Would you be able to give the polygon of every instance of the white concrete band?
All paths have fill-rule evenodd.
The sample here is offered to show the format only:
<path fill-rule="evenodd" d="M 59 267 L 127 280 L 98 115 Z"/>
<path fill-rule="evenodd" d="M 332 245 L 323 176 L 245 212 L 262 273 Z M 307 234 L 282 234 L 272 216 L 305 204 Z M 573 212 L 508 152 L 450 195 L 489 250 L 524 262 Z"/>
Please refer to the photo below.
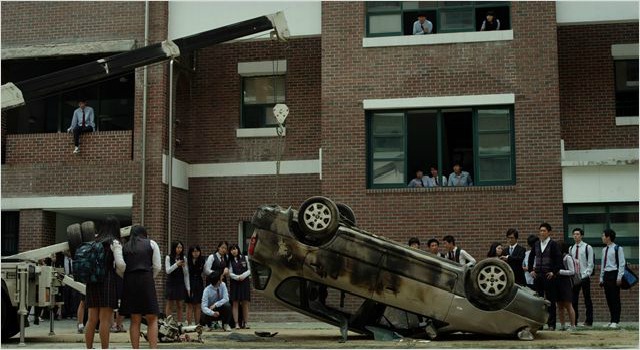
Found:
<path fill-rule="evenodd" d="M 281 75 L 286 74 L 287 70 L 287 60 L 276 60 L 274 61 L 243 62 L 238 62 L 238 74 L 244 77 L 256 76 L 273 75 Z"/>
<path fill-rule="evenodd" d="M 276 127 L 267 127 L 263 128 L 242 128 L 236 129 L 236 137 L 239 138 L 264 137 L 278 137 L 279 135 L 277 134 Z M 286 126 L 282 130 L 282 136 L 286 136 Z"/>
<path fill-rule="evenodd" d="M 474 106 L 499 105 L 515 104 L 515 94 L 492 94 L 490 95 L 475 95 L 453 96 L 424 97 L 408 98 L 386 99 L 369 99 L 363 100 L 363 108 L 366 110 L 383 110 L 398 109 L 421 108 L 453 107 Z"/>
<path fill-rule="evenodd" d="M 611 54 L 615 60 L 619 60 L 638 59 L 639 55 L 639 46 L 638 42 L 633 44 L 617 44 L 611 45 Z"/>
<path fill-rule="evenodd" d="M 7 198 L 3 197 L 1 200 L 1 210 L 8 210 L 39 209 L 47 210 L 85 208 L 131 208 L 133 204 L 133 193 L 124 193 L 126 194 L 106 195 L 80 196 L 62 196 L 40 197 L 13 197 Z"/>
<path fill-rule="evenodd" d="M 363 47 L 379 47 L 402 46 L 427 45 L 458 43 L 479 42 L 498 41 L 513 40 L 513 30 L 500 30 L 498 31 L 468 32 L 435 34 L 427 35 L 409 35 L 381 37 L 364 37 L 362 43 Z"/>

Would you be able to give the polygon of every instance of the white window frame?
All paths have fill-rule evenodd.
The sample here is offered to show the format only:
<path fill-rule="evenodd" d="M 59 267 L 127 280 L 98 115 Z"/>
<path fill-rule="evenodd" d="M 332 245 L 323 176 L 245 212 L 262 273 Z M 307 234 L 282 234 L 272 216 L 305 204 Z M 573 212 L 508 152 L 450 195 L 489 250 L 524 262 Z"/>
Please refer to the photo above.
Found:
<path fill-rule="evenodd" d="M 287 60 L 275 60 L 273 61 L 239 62 L 237 68 L 238 73 L 242 78 L 269 75 L 286 75 L 287 71 Z M 240 128 L 236 129 L 236 138 L 252 138 L 275 137 L 280 137 L 275 127 L 266 127 L 264 128 Z M 282 127 L 282 136 L 286 136 L 286 127 Z"/>

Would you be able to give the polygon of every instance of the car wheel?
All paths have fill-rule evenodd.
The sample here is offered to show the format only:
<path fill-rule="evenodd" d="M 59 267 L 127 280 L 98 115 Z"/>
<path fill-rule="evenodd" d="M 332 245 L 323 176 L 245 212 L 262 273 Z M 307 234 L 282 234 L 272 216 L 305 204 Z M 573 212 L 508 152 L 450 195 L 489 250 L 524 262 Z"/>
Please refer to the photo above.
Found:
<path fill-rule="evenodd" d="M 77 248 L 83 243 L 83 239 L 81 231 L 81 226 L 77 223 L 67 226 L 67 239 L 71 255 L 74 256 Z"/>
<path fill-rule="evenodd" d="M 347 221 L 350 224 L 355 226 L 356 224 L 356 219 L 355 214 L 352 209 L 352 208 L 345 204 L 341 203 L 336 203 L 340 215 L 342 219 Z"/>
<path fill-rule="evenodd" d="M 509 304 L 515 295 L 514 285 L 515 281 L 513 272 L 508 264 L 498 259 L 486 259 L 479 262 L 471 271 L 467 287 L 470 292 L 469 298 L 472 303 L 485 310 L 497 310 L 502 308 Z"/>
<path fill-rule="evenodd" d="M 93 221 L 86 221 L 81 224 L 81 228 L 82 240 L 84 242 L 92 241 L 95 240 L 95 235 L 96 231 L 95 229 L 95 225 Z"/>
<path fill-rule="evenodd" d="M 311 197 L 304 202 L 301 206 L 298 213 L 298 224 L 305 235 L 309 236 L 308 238 L 317 244 L 321 244 L 325 243 L 331 239 L 337 230 L 339 222 L 339 213 L 337 205 L 331 200 L 325 197 Z"/>

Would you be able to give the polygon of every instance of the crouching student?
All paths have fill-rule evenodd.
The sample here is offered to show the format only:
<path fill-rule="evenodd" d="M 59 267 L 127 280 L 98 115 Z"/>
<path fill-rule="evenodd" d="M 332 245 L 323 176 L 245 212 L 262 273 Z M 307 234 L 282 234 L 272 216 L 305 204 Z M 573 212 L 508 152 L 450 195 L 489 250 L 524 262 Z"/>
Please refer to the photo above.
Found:
<path fill-rule="evenodd" d="M 229 302 L 229 294 L 225 283 L 221 281 L 221 271 L 213 271 L 207 278 L 207 286 L 204 290 L 201 303 L 201 312 L 200 325 L 208 325 L 215 321 L 221 320 L 222 324 L 222 329 L 225 331 L 230 331 L 231 329 L 229 325 L 231 320 L 231 306 Z"/>

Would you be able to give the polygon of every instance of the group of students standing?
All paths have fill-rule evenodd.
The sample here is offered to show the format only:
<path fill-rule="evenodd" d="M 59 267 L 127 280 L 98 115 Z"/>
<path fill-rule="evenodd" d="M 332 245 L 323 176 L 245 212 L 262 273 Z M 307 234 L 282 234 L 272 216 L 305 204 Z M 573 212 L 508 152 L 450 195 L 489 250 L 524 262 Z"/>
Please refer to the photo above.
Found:
<path fill-rule="evenodd" d="M 199 245 L 191 246 L 185 256 L 183 242 L 177 241 L 172 244 L 171 253 L 165 257 L 166 287 L 166 302 L 165 315 L 172 315 L 172 309 L 176 309 L 176 319 L 178 323 L 182 323 L 183 317 L 183 303 L 186 303 L 187 309 L 186 321 L 189 326 L 192 322 L 212 326 L 214 322 L 221 321 L 221 328 L 225 331 L 230 330 L 232 324 L 238 329 L 248 327 L 250 296 L 250 282 L 249 277 L 251 273 L 247 257 L 241 254 L 239 246 L 235 244 L 230 246 L 224 241 L 219 243 L 216 251 L 205 260 Z M 206 277 L 206 288 L 202 277 Z M 238 312 L 241 306 L 243 313 Z"/>
<path fill-rule="evenodd" d="M 158 336 L 158 319 L 160 312 L 155 285 L 155 279 L 161 271 L 161 254 L 158 244 L 149 238 L 144 227 L 135 225 L 131 229 L 129 238 L 124 244 L 120 232 L 120 224 L 117 218 L 110 216 L 103 221 L 94 240 L 102 244 L 105 252 L 105 276 L 98 283 L 86 283 L 86 293 L 83 303 L 88 311 L 87 323 L 84 328 L 85 346 L 92 349 L 96 327 L 99 323 L 99 335 L 102 348 L 108 348 L 110 332 L 113 321 L 114 310 L 118 309 L 120 314 L 131 318 L 129 332 L 132 348 L 140 348 L 140 329 L 144 316 L 147 326 L 147 338 L 150 348 L 157 348 Z M 165 258 L 166 286 L 166 315 L 170 315 L 171 305 L 177 308 L 177 321 L 181 324 L 183 302 L 187 303 L 187 322 L 198 320 L 201 325 L 209 325 L 215 321 L 221 320 L 223 330 L 228 330 L 233 318 L 236 327 L 249 328 L 247 324 L 250 298 L 250 270 L 248 260 L 240 251 L 238 245 L 231 245 L 230 256 L 227 256 L 227 242 L 221 242 L 216 252 L 204 260 L 200 246 L 194 246 L 190 248 L 187 255 L 183 255 L 184 245 L 180 242 L 173 242 L 171 253 Z M 226 287 L 226 277 L 231 278 L 231 298 Z M 122 278 L 122 292 L 118 294 L 118 276 Z M 238 320 L 238 307 L 242 303 L 242 319 Z M 203 276 L 206 276 L 207 286 L 204 285 Z M 229 299 L 233 304 L 233 308 L 229 303 Z"/>
<path fill-rule="evenodd" d="M 518 244 L 519 231 L 512 228 L 506 231 L 507 244 L 492 242 L 486 258 L 497 258 L 506 262 L 514 273 L 515 283 L 531 288 L 551 302 L 547 324 L 548 330 L 556 330 L 556 303 L 560 313 L 561 330 L 574 331 L 579 316 L 578 309 L 580 291 L 583 295 L 586 311 L 586 318 L 582 326 L 589 327 L 593 326 L 593 305 L 590 288 L 591 278 L 594 273 L 594 255 L 593 248 L 583 240 L 585 232 L 580 228 L 573 229 L 572 234 L 575 243 L 571 246 L 565 242 L 557 242 L 551 239 L 552 227 L 547 223 L 542 223 L 539 227 L 538 235 L 530 234 L 527 239 L 528 250 Z M 602 233 L 602 242 L 606 245 L 603 249 L 599 279 L 599 285 L 604 289 L 606 300 L 610 313 L 608 328 L 618 328 L 621 310 L 620 295 L 620 287 L 626 263 L 623 248 L 614 243 L 616 235 L 615 230 L 605 229 Z M 467 265 L 472 266 L 476 261 L 467 252 L 455 246 L 455 240 L 451 235 L 443 238 L 446 253 L 440 253 L 438 239 L 430 239 L 427 243 L 428 251 L 435 255 Z M 411 237 L 408 246 L 419 249 L 420 243 L 418 238 Z"/>

